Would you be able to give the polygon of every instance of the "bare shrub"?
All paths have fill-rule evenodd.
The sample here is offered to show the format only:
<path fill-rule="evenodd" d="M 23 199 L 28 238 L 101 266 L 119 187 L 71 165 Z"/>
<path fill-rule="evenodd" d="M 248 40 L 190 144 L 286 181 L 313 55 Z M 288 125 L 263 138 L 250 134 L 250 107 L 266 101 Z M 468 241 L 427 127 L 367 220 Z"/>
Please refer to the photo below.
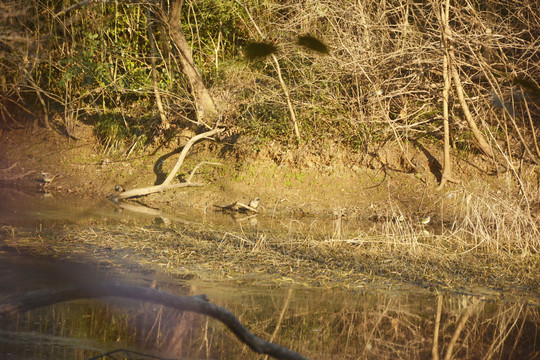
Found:
<path fill-rule="evenodd" d="M 360 2 L 338 1 L 316 1 L 277 3 L 267 2 L 257 7 L 253 4 L 250 8 L 257 24 L 266 31 L 267 38 L 278 44 L 278 57 L 290 88 L 294 104 L 299 114 L 301 130 L 310 138 L 335 136 L 357 148 L 366 150 L 383 140 L 392 139 L 400 144 L 408 140 L 426 139 L 430 141 L 442 139 L 441 93 L 442 89 L 442 64 L 441 31 L 437 14 L 439 2 L 379 1 L 365 0 Z M 539 154 L 534 128 L 538 123 L 540 113 L 538 95 L 540 25 L 529 0 L 509 3 L 495 2 L 456 2 L 451 9 L 452 44 L 455 48 L 458 70 L 475 120 L 493 148 L 513 157 L 525 151 L 529 160 L 536 161 Z M 261 122 L 277 114 L 244 110 L 275 104 L 285 107 L 284 99 L 276 88 L 277 80 L 271 76 L 273 68 L 265 64 L 245 70 L 257 73 L 268 85 L 252 90 L 254 102 L 243 105 L 242 116 L 259 118 Z M 475 147 L 454 94 L 451 106 L 451 122 L 454 147 L 469 150 Z M 331 56 L 323 56 L 299 50 L 293 39 L 302 34 L 310 34 L 329 44 Z"/>

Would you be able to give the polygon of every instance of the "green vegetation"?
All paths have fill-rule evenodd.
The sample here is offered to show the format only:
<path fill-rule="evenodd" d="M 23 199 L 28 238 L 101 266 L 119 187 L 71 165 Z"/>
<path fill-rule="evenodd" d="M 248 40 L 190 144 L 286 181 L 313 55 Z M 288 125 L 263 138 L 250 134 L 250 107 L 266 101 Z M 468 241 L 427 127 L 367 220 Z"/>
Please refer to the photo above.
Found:
<path fill-rule="evenodd" d="M 123 149 L 128 148 L 131 153 L 135 148 L 140 148 L 145 144 L 147 137 L 140 125 L 135 125 L 129 126 L 126 120 L 122 121 L 122 114 L 117 114 L 113 112 L 108 112 L 98 116 L 94 127 L 96 136 L 104 152 L 116 152 Z"/>
<path fill-rule="evenodd" d="M 409 3 L 398 0 L 381 4 L 377 1 L 318 3 L 306 8 L 300 3 L 254 2 L 250 1 L 225 3 L 212 0 L 185 3 L 180 21 L 198 71 L 213 95 L 226 126 L 256 136 L 264 143 L 268 139 L 289 143 L 293 133 L 289 107 L 278 79 L 279 71 L 290 93 L 291 107 L 297 116 L 302 140 L 310 143 L 336 141 L 348 145 L 352 150 L 365 152 L 387 142 L 420 141 L 426 137 L 442 140 L 440 97 L 443 82 L 440 14 L 439 3 Z M 12 2 L 1 4 L 4 20 L 0 28 L 3 44 L 0 53 L 2 97 L 0 102 L 4 123 L 15 122 L 8 114 L 14 103 L 35 113 L 60 114 L 62 127 L 71 135 L 74 122 L 91 120 L 101 140 L 104 132 L 112 131 L 117 136 L 131 137 L 130 131 L 117 131 L 112 123 L 103 124 L 95 114 L 120 113 L 132 119 L 152 119 L 139 128 L 149 140 L 158 135 L 159 114 L 156 104 L 147 24 L 150 20 L 156 45 L 157 88 L 163 99 L 165 114 L 175 129 L 199 125 L 189 83 L 176 59 L 177 53 L 168 36 L 166 17 L 168 9 L 109 2 L 76 6 L 76 1 L 63 2 L 61 8 L 54 2 Z M 504 155 L 496 154 L 499 162 L 525 152 L 527 161 L 538 161 L 540 154 L 534 129 L 538 127 L 540 104 L 538 97 L 540 21 L 529 0 L 508 3 L 476 1 L 471 8 L 466 2 L 453 4 L 449 25 L 464 91 L 476 123 L 495 151 L 500 151 L 493 142 L 500 142 Z M 453 144 L 464 150 L 477 148 L 474 137 L 466 136 L 467 128 L 457 97 L 451 92 L 450 109 Z M 242 50 L 247 43 L 262 40 L 276 45 L 276 63 L 267 58 L 248 61 Z M 123 117 L 116 117 L 117 129 L 122 129 Z"/>

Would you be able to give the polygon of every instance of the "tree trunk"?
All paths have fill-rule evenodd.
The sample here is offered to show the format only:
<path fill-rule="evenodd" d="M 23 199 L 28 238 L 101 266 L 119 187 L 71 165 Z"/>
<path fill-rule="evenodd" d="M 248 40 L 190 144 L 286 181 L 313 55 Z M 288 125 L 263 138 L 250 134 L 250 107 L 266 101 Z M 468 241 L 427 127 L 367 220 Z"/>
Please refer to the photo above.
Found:
<path fill-rule="evenodd" d="M 156 101 L 161 120 L 161 128 L 165 130 L 170 129 L 170 123 L 165 113 L 159 90 L 158 83 L 159 82 L 156 67 L 156 55 L 157 53 L 156 46 L 152 29 L 152 18 L 150 10 L 147 7 L 146 11 L 147 17 L 147 27 L 148 37 L 151 53 L 151 62 L 152 70 L 151 68 L 153 83 L 153 88 Z"/>
<path fill-rule="evenodd" d="M 446 6 L 441 6 L 441 24 L 442 42 L 444 47 L 443 60 L 443 75 L 444 83 L 442 95 L 443 99 L 443 115 L 444 137 L 444 152 L 443 171 L 440 184 L 437 189 L 438 190 L 442 189 L 447 182 L 459 182 L 452 178 L 450 151 L 450 139 L 449 116 L 449 94 L 451 86 L 451 82 L 449 54 L 449 40 L 447 37 L 446 28 L 448 27 L 449 15 L 449 6 L 450 8 L 449 0 L 445 2 Z"/>
<path fill-rule="evenodd" d="M 182 31 L 180 24 L 182 0 L 172 0 L 168 19 L 171 39 L 179 51 L 179 59 L 182 66 L 183 73 L 188 79 L 191 86 L 191 90 L 197 110 L 197 119 L 199 123 L 209 128 L 213 128 L 216 124 L 218 117 L 218 112 L 212 97 L 203 83 L 202 79 L 194 64 L 190 48 Z"/>
<path fill-rule="evenodd" d="M 453 45 L 451 41 L 452 37 L 451 30 L 449 24 L 449 12 L 444 16 L 447 16 L 446 24 L 444 26 L 444 30 L 447 41 L 445 50 L 448 54 L 449 70 L 450 75 L 453 79 L 454 83 L 454 87 L 462 110 L 469 127 L 482 152 L 490 158 L 496 161 L 491 148 L 482 133 L 477 126 L 471 113 L 468 105 L 466 101 L 464 92 L 460 77 L 459 78 L 458 66 Z"/>

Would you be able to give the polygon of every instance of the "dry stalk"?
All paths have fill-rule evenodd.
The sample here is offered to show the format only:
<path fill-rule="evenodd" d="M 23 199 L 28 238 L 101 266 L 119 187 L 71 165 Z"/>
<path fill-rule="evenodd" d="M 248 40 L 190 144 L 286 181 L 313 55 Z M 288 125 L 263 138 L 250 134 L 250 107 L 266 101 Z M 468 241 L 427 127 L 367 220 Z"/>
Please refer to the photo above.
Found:
<path fill-rule="evenodd" d="M 281 87 L 286 98 L 287 104 L 293 125 L 295 134 L 298 141 L 302 140 L 301 139 L 299 129 L 295 111 L 290 98 L 290 94 L 287 86 L 282 76 L 281 67 L 277 58 L 275 54 L 271 54 Z M 252 24 L 261 38 L 265 39 L 266 37 L 261 30 L 253 18 L 249 10 L 246 5 L 242 3 L 238 0 L 235 1 L 243 6 Z"/>
<path fill-rule="evenodd" d="M 293 289 L 289 287 L 287 294 L 287 296 L 284 303 L 279 317 L 275 328 L 269 341 L 273 342 L 278 332 L 286 312 L 287 312 L 293 293 Z M 264 359 L 268 360 L 268 355 L 266 355 Z"/>
<path fill-rule="evenodd" d="M 156 47 L 155 40 L 153 35 L 152 26 L 152 16 L 149 8 L 146 9 L 147 23 L 147 31 L 151 54 L 150 53 L 151 64 L 151 68 L 153 83 L 153 89 L 157 107 L 161 120 L 161 125 L 162 129 L 166 130 L 170 128 L 170 123 L 168 120 L 164 110 L 158 85 L 158 81 L 159 83 L 156 67 Z"/>
<path fill-rule="evenodd" d="M 485 352 L 484 358 L 487 359 L 493 358 L 497 352 L 499 352 L 504 345 L 507 339 L 513 331 L 517 327 L 519 319 L 522 312 L 524 308 L 524 304 L 513 304 L 512 307 L 505 312 L 500 314 L 497 318 L 497 326 L 498 332 L 494 338 L 487 352 Z"/>

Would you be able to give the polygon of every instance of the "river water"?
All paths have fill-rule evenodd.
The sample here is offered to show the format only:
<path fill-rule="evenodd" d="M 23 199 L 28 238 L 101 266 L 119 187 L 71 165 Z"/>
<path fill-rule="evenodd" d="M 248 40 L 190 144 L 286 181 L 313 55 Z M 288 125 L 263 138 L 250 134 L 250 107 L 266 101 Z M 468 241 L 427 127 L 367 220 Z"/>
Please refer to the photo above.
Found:
<path fill-rule="evenodd" d="M 368 283 L 351 289 L 318 287 L 269 281 L 258 275 L 238 280 L 204 280 L 194 276 L 173 275 L 143 267 L 127 258 L 107 258 L 106 253 L 99 256 L 44 254 L 38 255 L 32 251 L 32 241 L 39 242 L 39 236 L 26 237 L 19 234 L 43 232 L 52 227 L 76 228 L 83 221 L 121 223 L 136 226 L 155 222 L 157 217 L 165 222 L 176 220 L 158 213 L 139 214 L 127 209 L 122 210 L 108 201 L 91 203 L 76 199 L 60 200 L 39 194 L 14 194 L 12 190 L 1 194 L 0 213 L 0 301 L 11 295 L 88 279 L 152 287 L 177 295 L 206 294 L 211 301 L 232 311 L 248 329 L 261 338 L 272 341 L 314 359 L 540 359 L 540 311 L 537 298 L 503 300 L 483 294 L 446 292 L 390 281 Z M 194 313 L 179 313 L 157 305 L 119 299 L 76 300 L 34 310 L 0 321 L 0 359 L 150 359 L 158 357 L 169 359 L 263 359 L 238 341 L 220 322 Z M 221 215 L 210 214 L 201 220 L 200 214 L 190 217 L 186 211 L 181 218 L 186 224 L 204 221 L 216 226 L 234 227 L 234 223 Z M 322 221 L 321 231 L 332 231 L 334 224 Z M 257 226 L 266 226 L 263 218 Z M 88 247 L 88 253 L 98 250 Z"/>

